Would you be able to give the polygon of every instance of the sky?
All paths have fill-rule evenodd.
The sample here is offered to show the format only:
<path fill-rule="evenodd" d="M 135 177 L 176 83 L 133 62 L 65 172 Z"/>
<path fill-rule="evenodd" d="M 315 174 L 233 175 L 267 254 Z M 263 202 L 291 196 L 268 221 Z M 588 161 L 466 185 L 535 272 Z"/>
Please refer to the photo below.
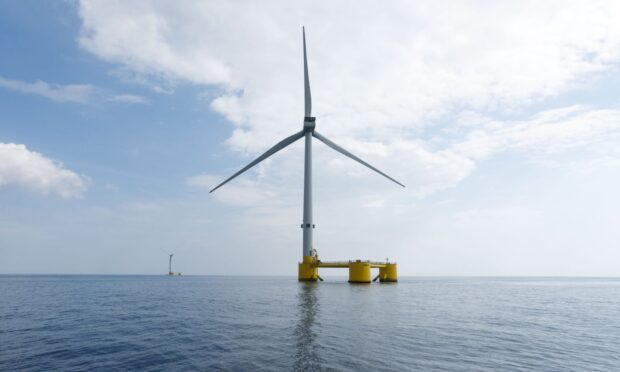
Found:
<path fill-rule="evenodd" d="M 390 1 L 296 1 L 67 1 L 0 2 L 0 273 L 36 273 L 161 274 L 167 272 L 168 253 L 175 253 L 173 268 L 186 274 L 223 275 L 295 275 L 302 251 L 303 141 L 299 141 L 210 195 L 209 190 L 286 136 L 299 131 L 303 124 L 302 24 L 306 27 L 310 81 L 318 131 L 406 185 L 404 189 L 314 140 L 314 244 L 322 260 L 372 259 L 398 261 L 400 275 L 583 276 L 620 276 L 620 98 L 620 2 L 614 1 Z"/>

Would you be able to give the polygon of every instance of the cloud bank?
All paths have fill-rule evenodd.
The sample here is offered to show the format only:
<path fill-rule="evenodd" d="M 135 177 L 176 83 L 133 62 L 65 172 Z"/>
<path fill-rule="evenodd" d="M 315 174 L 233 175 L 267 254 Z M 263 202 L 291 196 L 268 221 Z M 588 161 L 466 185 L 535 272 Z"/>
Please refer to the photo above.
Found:
<path fill-rule="evenodd" d="M 367 2 L 352 8 L 348 2 L 313 3 L 308 1 L 297 7 L 281 2 L 256 3 L 184 2 L 183 6 L 161 2 L 80 1 L 79 12 L 83 22 L 80 44 L 84 49 L 145 79 L 184 82 L 212 87 L 216 92 L 210 103 L 212 109 L 227 118 L 234 127 L 228 143 L 232 149 L 254 155 L 300 127 L 302 116 L 301 24 L 307 25 L 313 104 L 319 130 L 405 182 L 421 195 L 454 185 L 474 171 L 476 163 L 501 151 L 514 150 L 549 152 L 570 149 L 618 130 L 612 119 L 617 115 L 616 109 L 572 105 L 531 115 L 531 109 L 544 100 L 573 92 L 613 71 L 620 57 L 620 3 L 604 1 L 535 2 L 491 4 L 474 0 L 448 6 L 441 2 L 396 2 L 389 5 Z M 358 169 L 328 154 L 330 167 Z"/>
<path fill-rule="evenodd" d="M 84 194 L 88 186 L 89 179 L 65 168 L 62 163 L 46 157 L 36 152 L 29 150 L 24 144 L 0 143 L 0 188 L 12 187 L 20 189 L 24 189 L 41 194 L 55 194 L 63 198 L 79 198 Z"/>

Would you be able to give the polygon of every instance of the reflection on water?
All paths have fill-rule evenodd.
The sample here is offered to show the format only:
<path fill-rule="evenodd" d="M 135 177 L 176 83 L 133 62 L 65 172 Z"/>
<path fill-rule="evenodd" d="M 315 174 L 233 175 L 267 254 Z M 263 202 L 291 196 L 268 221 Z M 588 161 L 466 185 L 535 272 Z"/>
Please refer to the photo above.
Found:
<path fill-rule="evenodd" d="M 295 329 L 296 343 L 295 370 L 302 371 L 312 371 L 321 370 L 321 361 L 319 355 L 318 344 L 316 343 L 318 326 L 315 322 L 320 309 L 317 299 L 317 292 L 318 288 L 317 283 L 312 283 L 300 282 L 299 287 L 297 308 L 299 316 Z"/>

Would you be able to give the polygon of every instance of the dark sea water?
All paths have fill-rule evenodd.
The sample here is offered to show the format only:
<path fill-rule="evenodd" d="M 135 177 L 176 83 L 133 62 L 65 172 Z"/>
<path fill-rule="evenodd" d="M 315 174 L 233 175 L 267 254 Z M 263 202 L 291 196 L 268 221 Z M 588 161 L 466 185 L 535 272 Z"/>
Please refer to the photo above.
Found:
<path fill-rule="evenodd" d="M 620 370 L 620 279 L 583 279 L 403 278 L 396 284 L 349 285 L 344 278 L 330 278 L 324 283 L 298 283 L 295 278 L 239 277 L 90 276 L 0 276 L 0 371 L 141 370 L 221 370 L 244 371 L 300 370 L 397 371 L 415 370 L 478 371 L 607 371 Z"/>

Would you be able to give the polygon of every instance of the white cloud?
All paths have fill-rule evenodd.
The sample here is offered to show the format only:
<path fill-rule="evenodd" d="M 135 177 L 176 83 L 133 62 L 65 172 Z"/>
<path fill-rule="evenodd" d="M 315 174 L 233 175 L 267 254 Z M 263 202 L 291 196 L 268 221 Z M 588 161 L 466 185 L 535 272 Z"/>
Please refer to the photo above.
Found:
<path fill-rule="evenodd" d="M 136 104 L 145 104 L 149 103 L 149 100 L 145 97 L 137 95 L 129 94 L 121 94 L 119 95 L 115 95 L 110 97 L 109 100 L 114 102 L 118 102 Z"/>
<path fill-rule="evenodd" d="M 260 3 L 184 2 L 182 6 L 159 2 L 81 1 L 80 12 L 83 22 L 81 46 L 102 58 L 142 74 L 200 84 L 213 84 L 223 88 L 221 95 L 213 100 L 213 108 L 247 131 L 254 132 L 255 142 L 242 144 L 255 152 L 267 132 L 285 133 L 301 121 L 302 106 L 300 25 L 307 24 L 311 80 L 319 128 L 326 126 L 356 137 L 389 140 L 392 134 L 411 136 L 411 128 L 428 125 L 447 112 L 465 107 L 492 110 L 511 110 L 576 88 L 588 79 L 608 71 L 618 59 L 620 47 L 620 3 L 604 1 L 561 1 L 492 4 L 473 1 L 447 6 L 438 2 L 363 3 L 352 9 L 348 2 L 304 3 L 297 8 L 282 2 Z"/>
<path fill-rule="evenodd" d="M 84 104 L 91 103 L 96 100 L 106 99 L 112 102 L 118 102 L 136 104 L 145 104 L 149 103 L 148 98 L 142 96 L 131 94 L 113 94 L 104 99 L 105 90 L 93 86 L 89 84 L 72 84 L 68 85 L 52 84 L 39 80 L 33 83 L 26 82 L 18 80 L 11 80 L 0 77 L 0 87 L 22 93 L 39 95 L 47 98 L 53 101 L 63 103 L 67 102 Z"/>
<path fill-rule="evenodd" d="M 93 86 L 86 84 L 73 84 L 69 85 L 51 84 L 38 80 L 36 82 L 32 83 L 16 80 L 11 80 L 0 77 L 0 87 L 19 92 L 29 94 L 34 94 L 42 96 L 56 102 L 88 103 L 95 91 Z"/>
<path fill-rule="evenodd" d="M 88 187 L 89 178 L 79 175 L 65 168 L 62 163 L 45 157 L 39 153 L 31 151 L 23 144 L 5 143 L 0 143 L 0 188 L 7 187 L 24 188 L 42 194 L 54 193 L 64 198 L 77 198 L 82 196 Z"/>
<path fill-rule="evenodd" d="M 620 140 L 620 109 L 601 109 L 593 107 L 580 105 L 558 108 L 543 111 L 526 120 L 508 121 L 503 121 L 480 117 L 467 119 L 477 122 L 477 128 L 468 132 L 465 138 L 451 148 L 454 152 L 479 161 L 487 158 L 498 152 L 510 150 L 523 151 L 536 157 L 544 157 L 550 165 L 552 156 L 580 148 L 582 158 L 590 160 L 605 158 L 615 158 L 620 154 L 614 145 Z"/>
<path fill-rule="evenodd" d="M 476 170 L 479 163 L 504 152 L 517 152 L 534 163 L 545 166 L 590 170 L 620 167 L 620 152 L 614 144 L 620 142 L 620 109 L 599 109 L 587 106 L 571 106 L 557 109 L 546 110 L 523 120 L 502 121 L 480 116 L 472 117 L 458 124 L 466 129 L 462 136 L 458 136 L 452 141 L 444 140 L 436 144 L 432 141 L 412 140 L 397 140 L 388 145 L 380 142 L 349 139 L 333 139 L 341 145 L 407 185 L 406 193 L 392 190 L 387 181 L 370 170 L 315 141 L 314 148 L 314 181 L 337 189 L 346 184 L 356 185 L 339 191 L 334 190 L 324 196 L 337 203 L 346 198 L 354 198 L 362 205 L 384 206 L 385 202 L 380 204 L 368 201 L 362 195 L 374 194 L 378 189 L 390 194 L 402 204 L 414 204 L 416 199 L 456 186 Z M 298 142 L 295 148 L 279 153 L 257 167 L 258 173 L 255 177 L 249 172 L 237 178 L 213 194 L 219 201 L 239 205 L 261 205 L 267 200 L 292 196 L 291 189 L 300 189 L 298 182 L 302 174 L 303 152 Z M 220 176 L 200 175 L 187 179 L 190 186 L 206 189 L 210 189 L 254 158 L 249 156 L 226 174 Z M 574 160 L 568 161 L 563 157 L 578 149 Z M 265 150 L 276 142 L 275 138 L 266 142 L 260 152 Z M 471 129 L 469 123 L 476 122 L 475 128 Z"/>

